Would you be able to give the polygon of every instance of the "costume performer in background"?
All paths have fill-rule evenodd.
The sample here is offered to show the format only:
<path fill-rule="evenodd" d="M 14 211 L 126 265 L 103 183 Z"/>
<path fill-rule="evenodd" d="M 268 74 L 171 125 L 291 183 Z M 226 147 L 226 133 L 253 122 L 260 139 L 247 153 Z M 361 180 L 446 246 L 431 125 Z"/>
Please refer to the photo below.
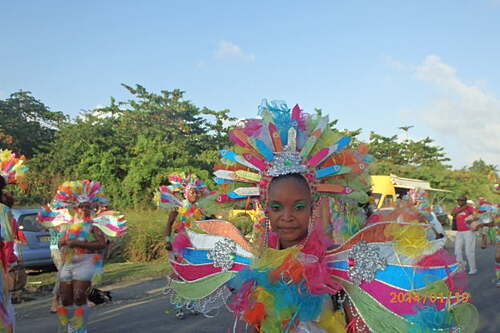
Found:
<path fill-rule="evenodd" d="M 498 214 L 499 211 L 497 206 L 497 215 L 492 218 L 491 222 L 487 223 L 483 223 L 480 225 L 484 228 L 490 228 L 497 231 L 495 233 L 496 238 L 496 242 L 495 263 L 495 267 L 496 279 L 495 283 L 497 288 L 500 288 L 500 214 Z"/>
<path fill-rule="evenodd" d="M 198 205 L 198 200 L 206 197 L 209 193 L 205 184 L 194 174 L 173 173 L 167 177 L 171 185 L 165 186 L 161 186 L 155 196 L 155 200 L 158 206 L 168 210 L 170 213 L 164 231 L 165 242 L 167 250 L 172 251 L 172 242 L 178 232 L 190 227 L 192 222 L 205 219 L 205 212 Z M 181 306 L 176 312 L 176 317 L 183 320 L 185 313 Z M 182 201 L 177 198 L 178 193 L 182 195 L 185 200 Z"/>
<path fill-rule="evenodd" d="M 444 239 L 428 240 L 425 233 L 432 226 L 416 222 L 383 221 L 364 226 L 364 213 L 358 204 L 366 202 L 369 187 L 367 146 L 362 144 L 355 148 L 349 147 L 351 139 L 330 128 L 328 118 L 306 114 L 296 105 L 291 111 L 284 102 L 265 102 L 259 107 L 261 119 L 250 119 L 230 133 L 230 138 L 236 145 L 233 150 L 221 150 L 222 162 L 216 166 L 216 183 L 221 184 L 223 191 L 212 206 L 206 206 L 207 211 L 217 211 L 217 216 L 223 214 L 219 207 L 229 210 L 237 203 L 252 197 L 259 198 L 265 210 L 266 233 L 259 244 L 250 245 L 230 222 L 219 220 L 194 222 L 195 228 L 187 229 L 175 238 L 173 245 L 176 255 L 170 260 L 177 277 L 168 281 L 172 303 L 193 308 L 209 316 L 214 315 L 219 307 L 227 305 L 236 315 L 233 331 L 237 331 L 240 320 L 255 331 L 270 333 L 287 332 L 444 332 L 472 332 L 477 324 L 477 312 L 454 281 L 459 265 L 443 251 Z M 326 227 L 321 221 L 319 210 L 321 196 L 329 196 L 334 201 L 331 225 Z"/>
<path fill-rule="evenodd" d="M 192 221 L 200 220 L 204 218 L 204 211 L 197 205 L 197 201 L 208 194 L 207 186 L 194 174 L 174 173 L 167 177 L 171 185 L 166 186 L 164 185 L 160 187 L 155 197 L 155 200 L 159 206 L 170 211 L 165 230 L 165 242 L 168 250 L 172 250 L 171 243 L 174 237 L 173 233 L 176 233 L 185 228 L 189 228 Z M 185 200 L 181 201 L 175 195 L 181 193 Z"/>
<path fill-rule="evenodd" d="M 429 193 L 424 190 L 420 189 L 416 189 L 414 190 L 410 190 L 410 197 L 414 203 L 416 207 L 419 212 L 432 227 L 431 232 L 432 232 L 429 236 L 430 239 L 441 238 L 445 237 L 444 229 L 436 215 L 433 211 L 430 202 Z"/>
<path fill-rule="evenodd" d="M 463 256 L 463 250 L 465 250 L 465 254 L 469 267 L 469 274 L 473 275 L 477 273 L 476 259 L 475 257 L 476 235 L 467 222 L 472 220 L 467 220 L 468 217 L 472 217 L 475 209 L 467 204 L 467 198 L 464 196 L 460 196 L 457 200 L 458 206 L 452 210 L 451 214 L 456 221 L 457 231 L 455 242 L 455 253 L 457 260 L 465 269 L 466 263 Z"/>
<path fill-rule="evenodd" d="M 58 228 L 63 234 L 60 238 L 59 243 L 62 259 L 62 265 L 58 275 L 60 282 L 60 295 L 62 304 L 57 310 L 60 326 L 60 332 L 70 332 L 83 333 L 87 332 L 88 317 L 89 311 L 87 304 L 87 296 L 93 276 L 102 268 L 102 255 L 98 252 L 106 247 L 106 236 L 112 238 L 122 236 L 126 229 L 124 217 L 118 212 L 106 211 L 96 216 L 99 207 L 107 204 L 109 200 L 104 194 L 100 183 L 96 181 L 83 180 L 64 182 L 58 189 L 51 206 L 45 207 L 39 215 L 38 221 L 48 228 Z M 64 214 L 66 208 L 70 214 Z"/>
<path fill-rule="evenodd" d="M 469 219 L 472 226 L 475 222 L 484 237 L 485 234 L 491 242 L 491 238 L 496 237 L 494 238 L 496 245 L 495 262 L 495 266 L 496 280 L 495 278 L 496 287 L 500 287 L 500 211 L 498 207 L 491 204 L 487 202 L 484 198 L 480 198 L 479 203 L 478 214 L 470 218 Z M 481 230 L 486 230 L 484 232 Z"/>
<path fill-rule="evenodd" d="M 496 239 L 495 225 L 494 221 L 497 214 L 497 210 L 496 206 L 492 204 L 482 197 L 478 197 L 478 208 L 475 210 L 478 215 L 478 220 L 482 225 L 479 226 L 479 234 L 481 238 L 481 248 L 484 249 L 495 243 Z"/>
<path fill-rule="evenodd" d="M 14 253 L 14 242 L 17 236 L 17 225 L 10 210 L 13 204 L 13 196 L 3 191 L 8 184 L 16 184 L 25 189 L 27 184 L 23 181 L 28 169 L 25 164 L 25 157 L 16 154 L 9 150 L 0 150 L 0 236 L 1 234 L 0 245 L 1 270 L 0 277 L 0 332 L 15 332 L 15 314 L 11 299 L 10 287 L 8 281 L 8 276 L 11 266 L 18 260 Z"/>

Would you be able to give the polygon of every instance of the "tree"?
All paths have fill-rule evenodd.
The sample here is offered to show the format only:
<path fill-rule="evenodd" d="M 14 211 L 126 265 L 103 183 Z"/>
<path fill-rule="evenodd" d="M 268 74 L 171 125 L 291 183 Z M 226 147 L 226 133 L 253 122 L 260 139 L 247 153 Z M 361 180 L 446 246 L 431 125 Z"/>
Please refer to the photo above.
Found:
<path fill-rule="evenodd" d="M 402 141 L 398 141 L 398 136 L 387 137 L 371 132 L 370 135 L 370 152 L 376 160 L 381 161 L 389 162 L 396 165 L 430 166 L 435 165 L 450 167 L 443 163 L 450 161 L 446 156 L 443 148 L 435 145 L 433 140 L 428 137 L 424 139 L 416 141 L 407 139 Z"/>
<path fill-rule="evenodd" d="M 34 155 L 36 151 L 44 149 L 45 145 L 53 140 L 56 131 L 61 124 L 67 120 L 66 116 L 61 112 L 53 112 L 41 102 L 32 96 L 30 92 L 26 91 L 20 91 L 12 94 L 5 100 L 0 100 L 0 148 L 12 150 L 30 157 Z"/>
<path fill-rule="evenodd" d="M 489 175 L 492 173 L 498 173 L 498 169 L 496 165 L 491 164 L 487 164 L 484 160 L 481 159 L 473 161 L 472 165 L 468 169 L 469 171 L 474 172 L 480 173 L 482 174 Z"/>
<path fill-rule="evenodd" d="M 228 138 L 224 123 L 235 119 L 228 116 L 229 110 L 217 111 L 199 108 L 182 98 L 184 94 L 181 90 L 163 91 L 159 94 L 149 92 L 140 85 L 133 87 L 123 85 L 135 98 L 124 102 L 117 102 L 112 98 L 109 106 L 85 113 L 73 122 L 64 124 L 56 135 L 55 141 L 51 144 L 49 153 L 38 155 L 30 162 L 33 177 L 32 182 L 38 184 L 38 188 L 32 188 L 33 196 L 48 199 L 45 193 L 53 194 L 56 185 L 65 179 L 77 179 L 88 178 L 98 180 L 105 184 L 107 192 L 112 196 L 114 205 L 119 207 L 142 206 L 150 204 L 155 190 L 159 185 L 166 182 L 166 176 L 174 171 L 194 172 L 208 182 L 212 166 L 219 158 L 218 150 L 228 144 Z"/>

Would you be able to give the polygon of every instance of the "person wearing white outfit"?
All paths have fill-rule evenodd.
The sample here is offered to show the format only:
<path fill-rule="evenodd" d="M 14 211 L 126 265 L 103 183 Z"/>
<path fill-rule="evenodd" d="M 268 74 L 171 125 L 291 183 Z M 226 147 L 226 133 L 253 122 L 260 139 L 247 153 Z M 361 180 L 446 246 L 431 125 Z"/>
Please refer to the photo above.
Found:
<path fill-rule="evenodd" d="M 437 218 L 434 212 L 430 212 L 430 213 L 425 215 L 429 223 L 432 227 L 432 233 L 433 233 L 430 239 L 437 239 L 442 238 L 447 236 L 444 235 L 446 235 L 443 227 Z"/>
<path fill-rule="evenodd" d="M 461 195 L 457 200 L 459 206 L 453 209 L 451 214 L 456 221 L 457 231 L 455 242 L 455 254 L 457 261 L 465 267 L 465 261 L 463 255 L 463 251 L 465 248 L 465 254 L 469 268 L 469 274 L 472 275 L 477 273 L 476 261 L 475 258 L 476 236 L 474 232 L 466 222 L 466 218 L 474 213 L 474 209 L 467 205 L 467 198 Z"/>

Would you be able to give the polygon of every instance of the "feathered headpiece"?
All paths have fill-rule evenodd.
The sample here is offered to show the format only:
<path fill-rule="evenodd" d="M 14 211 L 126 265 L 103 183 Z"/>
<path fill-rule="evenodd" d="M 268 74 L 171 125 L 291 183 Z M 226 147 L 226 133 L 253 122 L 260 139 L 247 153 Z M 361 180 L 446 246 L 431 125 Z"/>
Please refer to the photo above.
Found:
<path fill-rule="evenodd" d="M 295 173 L 301 174 L 306 178 L 314 192 L 365 202 L 367 198 L 366 192 L 369 188 L 368 177 L 359 177 L 367 174 L 367 167 L 372 158 L 367 153 L 367 146 L 362 144 L 356 150 L 348 147 L 351 142 L 351 137 L 343 135 L 330 127 L 328 117 L 314 116 L 303 112 L 298 105 L 290 110 L 284 102 L 276 101 L 269 103 L 265 99 L 258 109 L 262 119 L 251 119 L 244 122 L 242 127 L 234 129 L 230 134 L 231 141 L 236 144 L 234 150 L 220 150 L 222 165 L 217 165 L 214 179 L 217 184 L 225 186 L 229 190 L 218 198 L 220 203 L 236 201 L 255 196 L 265 199 L 267 188 L 272 177 Z"/>
<path fill-rule="evenodd" d="M 208 194 L 208 190 L 206 186 L 197 176 L 193 174 L 178 173 L 174 173 L 167 176 L 170 183 L 168 186 L 164 185 L 161 186 L 155 195 L 154 200 L 159 207 L 170 209 L 174 207 L 179 207 L 183 205 L 180 199 L 176 197 L 175 193 L 181 193 L 185 196 L 188 190 L 193 189 L 203 195 Z"/>
<path fill-rule="evenodd" d="M 177 173 L 173 173 L 168 176 L 168 180 L 172 184 L 168 186 L 172 193 L 180 192 L 184 192 L 191 189 L 194 189 L 200 192 L 204 192 L 207 191 L 207 187 L 197 176 L 193 174 Z"/>
<path fill-rule="evenodd" d="M 83 204 L 94 204 L 97 206 L 104 206 L 109 202 L 109 198 L 104 195 L 102 186 L 100 182 L 96 181 L 85 180 L 81 181 L 69 181 L 65 182 L 59 187 L 52 203 L 52 206 L 57 209 L 64 208 L 73 208 Z"/>
<path fill-rule="evenodd" d="M 61 225 L 74 223 L 74 217 L 64 208 L 75 208 L 86 204 L 95 205 L 96 207 L 105 207 L 109 202 L 109 198 L 104 195 L 101 183 L 97 181 L 84 180 L 82 181 L 69 181 L 65 182 L 59 187 L 51 205 L 44 206 L 38 214 L 37 221 L 47 228 L 57 228 Z M 108 210 L 102 211 L 99 210 L 96 215 L 91 217 L 91 222 L 103 232 L 106 236 L 111 238 L 120 237 L 124 234 L 128 227 L 126 225 L 127 221 L 122 213 L 115 211 Z"/>
<path fill-rule="evenodd" d="M 331 128 L 328 116 L 306 114 L 298 105 L 290 109 L 285 102 L 264 100 L 259 107 L 260 119 L 248 119 L 230 133 L 230 139 L 235 145 L 233 149 L 221 150 L 221 163 L 215 166 L 215 183 L 221 186 L 220 196 L 216 199 L 228 209 L 234 208 L 249 198 L 256 197 L 263 203 L 267 200 L 268 187 L 274 177 L 295 173 L 300 174 L 307 180 L 314 199 L 327 196 L 333 198 L 330 203 L 336 206 L 334 211 L 342 213 L 328 220 L 330 225 L 325 226 L 331 236 L 342 231 L 343 237 L 348 237 L 361 229 L 361 221 L 358 204 L 368 201 L 367 191 L 370 187 L 368 172 L 368 165 L 372 159 L 365 144 L 359 144 L 357 148 L 351 147 L 351 138 Z M 319 214 L 319 201 L 313 210 Z"/>
<path fill-rule="evenodd" d="M 0 176 L 3 176 L 8 184 L 20 184 L 25 176 L 29 169 L 25 165 L 26 158 L 24 155 L 20 156 L 17 154 L 9 150 L 0 150 Z"/>

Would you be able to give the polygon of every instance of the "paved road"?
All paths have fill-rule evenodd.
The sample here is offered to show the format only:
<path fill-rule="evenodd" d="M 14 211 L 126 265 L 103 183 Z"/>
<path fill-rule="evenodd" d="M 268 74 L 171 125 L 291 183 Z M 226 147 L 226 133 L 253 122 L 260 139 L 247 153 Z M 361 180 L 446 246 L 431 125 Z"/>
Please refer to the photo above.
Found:
<path fill-rule="evenodd" d="M 113 286 L 114 303 L 96 306 L 91 316 L 90 332 L 109 333 L 125 332 L 130 333 L 160 332 L 185 333 L 220 333 L 229 332 L 232 324 L 231 314 L 226 311 L 221 312 L 219 316 L 211 319 L 200 316 L 190 316 L 183 320 L 175 319 L 172 306 L 168 304 L 168 298 L 161 293 L 165 280 L 153 280 L 127 286 L 121 285 Z M 493 333 L 500 332 L 494 328 L 500 328 L 500 316 L 498 316 L 500 289 L 493 285 L 494 274 L 493 270 L 494 248 L 490 248 L 486 250 L 477 249 L 479 274 L 470 277 L 470 284 L 472 295 L 472 302 L 477 306 L 481 318 L 479 333 Z M 56 333 L 56 317 L 48 312 L 50 299 L 46 298 L 24 303 L 16 306 L 18 322 L 18 333 Z M 167 315 L 163 312 L 167 309 L 171 309 L 172 313 Z"/>
<path fill-rule="evenodd" d="M 169 304 L 168 297 L 161 293 L 165 284 L 165 279 L 154 280 L 142 282 L 134 285 L 117 285 L 112 288 L 113 302 L 95 307 L 91 313 L 90 332 L 109 333 L 125 332 L 130 333 L 141 332 L 162 333 L 166 332 L 185 333 L 191 332 L 210 333 L 226 332 L 228 325 L 231 321 L 231 314 L 226 311 L 221 312 L 217 319 L 211 319 L 200 316 L 189 315 L 185 320 L 177 320 L 174 315 L 174 308 Z M 18 333 L 53 333 L 57 331 L 57 319 L 55 315 L 49 313 L 50 301 L 47 297 L 39 300 L 17 305 L 16 309 Z M 171 310 L 171 314 L 165 314 L 165 310 Z"/>

